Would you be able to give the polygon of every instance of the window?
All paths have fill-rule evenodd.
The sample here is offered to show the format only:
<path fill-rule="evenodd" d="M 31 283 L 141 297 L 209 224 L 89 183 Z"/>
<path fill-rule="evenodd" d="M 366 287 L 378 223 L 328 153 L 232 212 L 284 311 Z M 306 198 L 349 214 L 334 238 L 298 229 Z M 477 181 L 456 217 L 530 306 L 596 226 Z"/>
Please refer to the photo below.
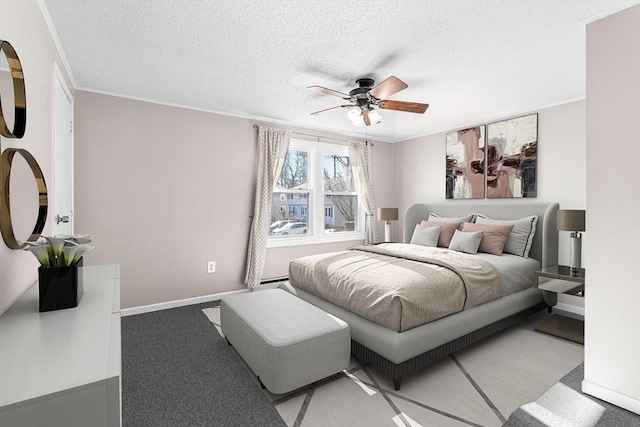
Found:
<path fill-rule="evenodd" d="M 271 223 L 269 231 L 269 236 L 285 236 L 293 234 L 307 234 L 307 214 L 309 205 L 310 193 L 307 176 L 310 150 L 305 148 L 295 149 L 291 144 L 288 152 L 279 178 L 274 189 L 271 212 Z M 295 227 L 296 232 L 292 233 L 294 223 L 301 223 L 305 226 Z"/>
<path fill-rule="evenodd" d="M 354 179 L 349 158 L 348 147 L 342 145 L 313 142 L 291 139 L 280 177 L 275 187 L 272 202 L 272 213 L 269 246 L 283 246 L 341 240 L 354 240 L 363 238 L 363 217 L 355 190 Z"/>
<path fill-rule="evenodd" d="M 325 214 L 325 232 L 329 233 L 351 231 L 355 231 L 355 224 L 358 214 L 358 204 L 353 175 L 348 155 L 344 155 L 332 153 L 323 155 L 323 181 Z M 328 224 L 326 220 L 327 217 L 331 217 Z"/>
<path fill-rule="evenodd" d="M 326 206 L 325 209 L 325 221 L 328 219 L 333 220 L 333 206 Z"/>

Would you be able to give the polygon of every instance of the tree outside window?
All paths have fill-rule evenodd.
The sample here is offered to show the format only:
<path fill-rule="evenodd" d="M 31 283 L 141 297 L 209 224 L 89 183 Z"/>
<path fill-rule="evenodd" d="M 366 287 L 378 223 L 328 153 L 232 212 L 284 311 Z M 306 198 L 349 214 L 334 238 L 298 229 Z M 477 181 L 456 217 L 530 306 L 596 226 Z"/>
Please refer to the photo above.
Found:
<path fill-rule="evenodd" d="M 283 165 L 282 171 L 274 189 L 272 205 L 271 225 L 269 235 L 277 238 L 281 241 L 290 240 L 293 233 L 308 240 L 294 239 L 295 244 L 326 239 L 334 240 L 344 233 L 345 237 L 358 230 L 359 206 L 347 147 L 338 145 L 295 140 L 291 140 Z"/>
<path fill-rule="evenodd" d="M 324 155 L 323 168 L 324 187 L 325 197 L 325 206 L 330 205 L 336 209 L 337 213 L 332 216 L 332 223 L 327 223 L 325 217 L 325 229 L 327 232 L 344 231 L 354 231 L 358 212 L 358 203 L 356 194 L 353 174 L 348 156 L 333 154 Z"/>

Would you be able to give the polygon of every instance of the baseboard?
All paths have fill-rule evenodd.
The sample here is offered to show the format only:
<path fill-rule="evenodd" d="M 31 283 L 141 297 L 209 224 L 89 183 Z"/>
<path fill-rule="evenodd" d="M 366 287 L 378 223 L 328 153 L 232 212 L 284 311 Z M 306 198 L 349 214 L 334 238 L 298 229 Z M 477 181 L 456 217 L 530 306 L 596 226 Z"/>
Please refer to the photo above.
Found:
<path fill-rule="evenodd" d="M 162 310 L 179 307 L 196 304 L 219 300 L 228 295 L 249 292 L 248 288 L 239 290 L 190 298 L 153 304 L 142 306 L 129 308 L 120 310 L 121 317 L 134 315 Z"/>
<path fill-rule="evenodd" d="M 585 315 L 585 311 L 584 307 L 580 307 L 568 304 L 561 303 L 557 303 L 553 308 L 559 310 L 576 314 L 584 316 Z"/>
<path fill-rule="evenodd" d="M 640 415 L 640 400 L 634 399 L 628 396 L 601 386 L 583 379 L 581 388 L 583 393 L 587 394 L 610 403 L 627 410 Z"/>

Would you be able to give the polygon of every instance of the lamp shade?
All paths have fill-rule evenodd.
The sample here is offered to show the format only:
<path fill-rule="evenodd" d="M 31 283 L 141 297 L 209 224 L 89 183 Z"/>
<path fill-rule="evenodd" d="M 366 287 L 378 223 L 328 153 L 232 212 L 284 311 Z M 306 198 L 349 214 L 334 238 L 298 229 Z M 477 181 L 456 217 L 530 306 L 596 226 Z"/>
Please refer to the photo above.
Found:
<path fill-rule="evenodd" d="M 382 119 L 382 117 L 377 111 L 372 108 L 373 109 L 370 109 L 368 114 L 371 125 L 380 123 Z"/>
<path fill-rule="evenodd" d="M 362 109 L 358 106 L 355 106 L 348 109 L 347 116 L 348 118 L 354 126 L 361 127 L 365 125 L 363 117 Z"/>
<path fill-rule="evenodd" d="M 390 220 L 398 220 L 398 209 L 396 208 L 378 208 L 378 219 L 387 221 Z"/>
<path fill-rule="evenodd" d="M 585 231 L 585 210 L 558 210 L 557 215 L 557 229 L 561 231 Z"/>

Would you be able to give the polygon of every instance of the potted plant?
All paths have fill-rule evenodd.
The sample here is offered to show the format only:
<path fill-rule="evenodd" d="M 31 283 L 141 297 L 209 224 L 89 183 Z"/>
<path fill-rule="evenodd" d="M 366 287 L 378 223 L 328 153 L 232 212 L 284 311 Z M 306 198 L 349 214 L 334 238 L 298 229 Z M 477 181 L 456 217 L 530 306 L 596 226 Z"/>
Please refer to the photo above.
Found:
<path fill-rule="evenodd" d="M 89 244 L 94 236 L 86 235 L 58 235 L 53 237 L 45 237 L 33 242 L 25 242 L 24 249 L 33 253 L 41 264 L 38 270 L 39 284 L 39 312 L 76 307 L 81 299 L 83 293 L 82 268 L 82 255 L 87 251 L 94 248 Z"/>

